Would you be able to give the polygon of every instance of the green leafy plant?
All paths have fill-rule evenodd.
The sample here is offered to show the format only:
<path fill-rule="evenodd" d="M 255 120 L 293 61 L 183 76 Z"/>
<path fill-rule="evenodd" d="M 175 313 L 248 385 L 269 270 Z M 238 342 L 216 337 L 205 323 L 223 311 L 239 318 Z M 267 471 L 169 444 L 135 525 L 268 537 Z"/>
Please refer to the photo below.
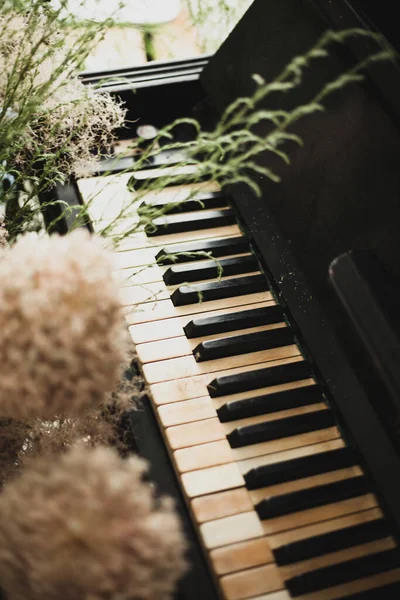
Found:
<path fill-rule="evenodd" d="M 272 82 L 265 82 L 259 75 L 254 75 L 255 90 L 252 96 L 236 99 L 225 111 L 213 131 L 204 131 L 195 119 L 179 119 L 162 129 L 150 148 L 143 152 L 133 166 L 126 173 L 132 173 L 132 178 L 124 176 L 132 195 L 121 200 L 113 197 L 114 217 L 102 219 L 95 225 L 97 231 L 103 235 L 111 237 L 117 245 L 128 236 L 143 228 L 151 229 L 156 227 L 155 220 L 166 214 L 183 199 L 183 195 L 160 208 L 155 208 L 146 199 L 171 186 L 198 184 L 205 180 L 224 186 L 240 183 L 248 186 L 259 197 L 262 191 L 256 178 L 266 177 L 277 183 L 281 180 L 277 173 L 257 161 L 258 155 L 268 152 L 290 165 L 291 144 L 303 145 L 302 139 L 292 131 L 293 125 L 310 114 L 324 111 L 324 103 L 328 97 L 349 85 L 364 80 L 363 72 L 372 64 L 393 59 L 395 54 L 387 45 L 382 35 L 359 29 L 353 29 L 340 32 L 328 31 L 306 54 L 294 58 Z M 286 95 L 301 86 L 306 72 L 311 63 L 327 59 L 331 44 L 342 44 L 354 37 L 364 37 L 374 42 L 376 50 L 327 83 L 305 103 L 290 110 L 264 108 L 273 93 L 275 105 L 277 93 Z M 162 150 L 179 150 L 182 159 L 159 177 L 145 182 L 137 189 L 137 183 L 134 173 L 145 169 L 148 159 L 157 155 Z M 189 141 L 174 141 L 175 130 L 183 125 L 190 127 L 193 133 Z M 254 130 L 258 124 L 266 125 L 267 134 L 261 135 Z M 96 196 L 87 199 L 87 211 L 91 212 L 91 204 L 96 202 Z M 114 183 L 115 177 L 111 175 L 105 179 L 103 187 Z M 186 199 L 195 198 L 197 191 L 188 189 Z M 138 139 L 132 142 L 132 149 L 138 149 L 142 140 Z M 160 141 L 168 139 L 169 143 L 160 146 Z"/>
<path fill-rule="evenodd" d="M 103 23 L 89 22 L 79 27 L 73 27 L 74 19 L 68 9 L 68 0 L 62 0 L 57 8 L 53 8 L 44 0 L 34 0 L 28 3 L 21 0 L 8 0 L 0 9 L 0 164 L 8 176 L 8 186 L 3 186 L 3 201 L 10 206 L 6 213 L 6 222 L 11 238 L 31 225 L 40 208 L 37 202 L 31 202 L 42 192 L 60 182 L 65 182 L 71 173 L 77 175 L 85 164 L 94 157 L 92 153 L 105 154 L 109 151 L 115 128 L 123 125 L 124 111 L 117 101 L 106 94 L 100 94 L 90 87 L 83 86 L 78 76 L 86 56 L 112 23 L 111 19 Z"/>

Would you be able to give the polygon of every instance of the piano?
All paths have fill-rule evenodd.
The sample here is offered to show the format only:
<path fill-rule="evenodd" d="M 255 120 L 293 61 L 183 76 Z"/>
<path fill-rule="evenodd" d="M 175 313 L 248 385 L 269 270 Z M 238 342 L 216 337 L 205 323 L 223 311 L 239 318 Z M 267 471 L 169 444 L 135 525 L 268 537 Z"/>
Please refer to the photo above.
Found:
<path fill-rule="evenodd" d="M 221 189 L 213 182 L 198 184 L 202 208 L 189 202 L 168 215 L 154 236 L 140 230 L 127 238 L 115 254 L 115 268 L 123 283 L 123 302 L 140 369 L 148 385 L 148 399 L 130 416 L 135 448 L 150 461 L 150 474 L 161 492 L 175 497 L 190 545 L 190 570 L 178 586 L 177 597 L 183 600 L 338 600 L 392 600 L 400 594 L 400 428 L 399 332 L 400 220 L 400 72 L 394 61 L 371 66 L 363 83 L 353 84 L 330 98 L 325 113 L 308 116 L 294 128 L 304 138 L 304 147 L 293 148 L 290 166 L 274 164 L 283 180 L 278 184 L 259 177 L 262 195 L 259 199 L 244 185 Z M 129 119 L 160 128 L 177 117 L 195 115 L 207 128 L 233 99 L 252 93 L 254 72 L 270 81 L 290 59 L 307 51 L 326 30 L 356 27 L 383 32 L 392 48 L 400 47 L 393 4 L 350 0 L 256 0 L 215 56 L 171 63 L 156 63 L 123 72 L 83 75 L 85 82 L 103 81 L 103 87 L 127 101 Z M 128 174 L 107 180 L 93 176 L 56 191 L 65 200 L 84 203 L 96 192 L 89 206 L 90 227 L 94 232 L 112 220 L 127 191 Z M 290 95 L 271 99 L 288 107 L 303 100 L 305 93 L 367 48 L 370 41 L 353 39 L 346 46 L 333 46 L 329 59 L 311 69 L 303 86 Z M 123 130 L 118 145 L 123 148 L 136 131 Z M 127 157 L 115 169 L 132 165 L 136 157 Z M 221 278 L 215 261 L 203 256 L 206 251 L 223 267 Z M 130 85 L 118 83 L 114 75 L 123 75 Z M 167 189 L 159 202 L 178 191 Z M 127 88 L 133 83 L 138 92 L 132 95 Z"/>

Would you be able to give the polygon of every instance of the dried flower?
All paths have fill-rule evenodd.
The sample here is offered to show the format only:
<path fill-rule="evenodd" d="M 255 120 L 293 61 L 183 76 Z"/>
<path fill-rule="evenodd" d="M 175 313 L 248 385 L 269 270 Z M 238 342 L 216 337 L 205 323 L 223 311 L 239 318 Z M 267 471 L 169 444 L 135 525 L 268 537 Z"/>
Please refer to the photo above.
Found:
<path fill-rule="evenodd" d="M 8 246 L 8 232 L 5 225 L 3 217 L 0 214 L 0 248 L 4 248 Z"/>
<path fill-rule="evenodd" d="M 135 456 L 123 461 L 112 449 L 100 448 L 89 450 L 77 448 L 57 458 L 41 459 L 32 464 L 21 477 L 7 486 L 0 497 L 0 579 L 9 600 L 145 600 L 164 600 L 171 597 L 177 580 L 185 569 L 183 556 L 185 545 L 179 523 L 171 502 L 167 500 L 155 501 L 151 485 L 143 480 L 145 462 Z"/>
<path fill-rule="evenodd" d="M 77 231 L 66 237 L 39 238 L 33 234 L 23 236 L 12 248 L 0 250 L 0 361 L 2 365 L 2 376 L 0 380 L 0 416 L 23 420 L 38 417 L 45 418 L 73 415 L 103 402 L 106 394 L 114 389 L 120 376 L 122 363 L 126 356 L 127 338 L 117 284 L 112 275 L 111 259 L 101 240 L 92 238 L 85 231 Z"/>

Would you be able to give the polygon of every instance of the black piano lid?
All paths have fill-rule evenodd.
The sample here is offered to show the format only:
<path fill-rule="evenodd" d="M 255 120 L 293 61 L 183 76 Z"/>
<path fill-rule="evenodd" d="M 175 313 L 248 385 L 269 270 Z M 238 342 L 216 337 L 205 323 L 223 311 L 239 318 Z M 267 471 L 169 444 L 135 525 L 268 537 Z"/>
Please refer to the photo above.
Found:
<path fill-rule="evenodd" d="M 377 414 L 375 400 L 379 404 L 385 390 L 376 396 L 376 386 L 369 387 L 371 373 L 362 378 L 362 369 L 353 369 L 361 343 L 347 344 L 348 323 L 341 318 L 340 303 L 328 280 L 329 265 L 338 256 L 351 250 L 363 250 L 375 255 L 395 283 L 392 314 L 399 315 L 400 291 L 400 73 L 395 63 L 379 64 L 369 70 L 365 84 L 351 86 L 330 97 L 324 114 L 314 114 L 297 123 L 293 130 L 305 140 L 304 148 L 291 147 L 291 166 L 284 166 L 267 154 L 260 158 L 260 162 L 276 170 L 282 176 L 282 183 L 276 184 L 262 177 L 258 181 L 264 193 L 258 199 L 244 186 L 236 186 L 230 190 L 245 227 L 253 241 L 279 298 L 287 308 L 300 332 L 306 350 L 338 411 L 348 435 L 362 454 L 366 468 L 373 477 L 384 505 L 400 531 L 400 486 L 397 479 L 400 473 L 399 440 Z M 255 89 L 250 75 L 257 72 L 268 81 L 272 80 L 293 57 L 307 52 L 327 29 L 365 27 L 373 21 L 372 3 L 364 2 L 362 15 L 357 1 L 333 0 L 256 0 L 233 32 L 203 72 L 200 80 L 219 112 L 238 96 L 249 95 Z M 291 108 L 312 98 L 314 92 L 363 53 L 374 50 L 372 42 L 356 40 L 345 47 L 332 45 L 330 58 L 315 64 L 307 73 L 302 86 L 293 93 L 269 96 L 268 108 Z M 382 2 L 378 27 L 384 33 L 386 27 L 393 37 L 393 7 Z"/>

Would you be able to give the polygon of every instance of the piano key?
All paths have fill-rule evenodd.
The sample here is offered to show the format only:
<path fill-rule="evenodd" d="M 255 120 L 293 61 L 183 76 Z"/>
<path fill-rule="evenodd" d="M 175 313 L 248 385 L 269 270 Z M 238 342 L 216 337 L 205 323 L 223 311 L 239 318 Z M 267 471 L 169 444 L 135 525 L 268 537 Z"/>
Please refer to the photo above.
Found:
<path fill-rule="evenodd" d="M 376 497 L 371 493 L 360 497 L 352 498 L 326 506 L 318 507 L 265 521 L 260 521 L 257 514 L 254 510 L 206 522 L 200 525 L 199 529 L 206 548 L 212 549 L 248 540 L 262 537 L 266 535 L 270 536 L 282 532 L 290 532 L 312 524 L 328 521 L 377 507 Z"/>
<path fill-rule="evenodd" d="M 263 415 L 246 419 L 233 423 L 228 423 L 222 424 L 217 418 L 213 418 L 177 426 L 167 428 L 165 432 L 172 449 L 175 449 L 203 444 L 222 439 L 229 438 L 232 432 L 236 432 L 238 427 L 256 427 L 263 424 L 267 430 L 270 423 L 272 431 L 271 435 L 276 434 L 277 437 L 273 437 L 270 439 L 260 440 L 260 442 L 272 441 L 284 437 L 292 437 L 286 435 L 278 436 L 278 430 L 282 431 L 289 419 L 300 419 L 306 421 L 313 421 L 314 426 L 321 423 L 325 425 L 330 421 L 331 426 L 335 424 L 326 405 L 322 404 L 319 404 L 306 407 L 300 407 L 286 411 L 269 415 Z M 307 430 L 312 431 L 328 428 L 330 426 L 313 427 Z M 326 413 L 330 416 L 327 419 L 321 416 Z M 298 431 L 298 434 L 305 433 L 307 431 Z M 313 418 L 317 413 L 318 419 Z"/>
<path fill-rule="evenodd" d="M 210 283 L 205 283 L 187 286 L 181 286 L 172 293 L 171 298 L 174 306 L 179 306 L 228 298 L 268 291 L 268 284 L 265 276 L 260 274 L 251 276 L 234 278 Z"/>
<path fill-rule="evenodd" d="M 201 209 L 210 209 L 224 207 L 228 205 L 228 200 L 226 196 L 223 192 L 219 191 L 204 192 L 195 193 L 191 199 L 176 203 L 171 203 L 170 199 L 145 200 L 140 206 L 138 210 L 139 214 L 144 209 L 152 208 L 161 211 L 165 210 L 169 214 L 182 212 L 197 211 Z"/>
<path fill-rule="evenodd" d="M 263 500 L 255 506 L 257 513 L 262 520 L 281 516 L 300 511 L 333 503 L 367 494 L 370 490 L 370 485 L 367 479 L 363 475 L 349 479 L 314 487 L 307 490 L 303 490 L 287 494 L 280 495 Z"/>
<path fill-rule="evenodd" d="M 158 302 L 162 300 L 168 300 L 169 296 L 168 290 L 165 288 L 164 284 L 158 283 L 152 283 L 148 284 L 145 284 L 141 286 L 134 286 L 122 287 L 120 290 L 120 297 L 122 305 L 128 307 L 136 306 L 142 304 L 154 302 Z"/>
<path fill-rule="evenodd" d="M 283 462 L 263 466 L 252 469 L 246 473 L 245 478 L 247 489 L 255 489 L 288 481 L 312 476 L 320 473 L 324 473 L 352 466 L 356 464 L 356 457 L 354 452 L 350 448 L 346 447 L 332 451 L 324 452 L 310 456 L 296 458 Z"/>
<path fill-rule="evenodd" d="M 124 269 L 130 268 L 135 269 L 142 266 L 155 265 L 167 269 L 170 264 L 192 263 L 194 261 L 199 261 L 211 258 L 213 253 L 204 251 L 194 251 L 190 252 L 189 248 L 201 247 L 214 244 L 218 242 L 225 242 L 220 252 L 221 258 L 246 254 L 251 252 L 247 239 L 243 237 L 238 237 L 231 234 L 221 235 L 214 240 L 213 230 L 206 230 L 209 239 L 202 239 L 188 244 L 183 242 L 170 246 L 162 247 L 159 243 L 159 238 L 148 239 L 143 232 L 124 239 L 119 244 L 113 257 L 113 261 L 117 269 L 121 261 Z M 140 243 L 139 239 L 145 244 L 144 247 L 135 247 Z M 197 232 L 191 232 L 191 236 L 197 237 Z M 164 260 L 157 260 L 156 256 L 164 257 Z M 229 231 L 233 226 L 229 226 L 226 228 L 221 228 Z M 166 256 L 169 248 L 171 249 L 171 253 Z M 239 242 L 242 239 L 246 241 L 243 243 Z"/>
<path fill-rule="evenodd" d="M 397 600 L 400 596 L 400 581 L 395 582 L 370 590 L 363 591 L 343 597 L 343 600 Z"/>
<path fill-rule="evenodd" d="M 283 582 L 279 570 L 273 563 L 269 565 L 265 565 L 229 575 L 223 576 L 220 581 L 226 600 L 241 600 L 255 595 L 269 593 L 283 589 Z"/>
<path fill-rule="evenodd" d="M 163 301 L 153 302 L 134 310 L 125 309 L 125 318 L 128 325 L 138 324 L 152 322 L 174 317 L 178 317 L 189 316 L 207 311 L 220 310 L 224 307 L 228 308 L 249 305 L 251 306 L 260 302 L 274 302 L 271 292 L 263 292 L 240 297 L 234 297 L 222 300 L 210 301 L 206 306 L 202 304 L 188 305 L 179 307 L 175 307 L 170 299 Z"/>
<path fill-rule="evenodd" d="M 273 562 L 273 555 L 267 540 L 264 537 L 218 548 L 210 552 L 210 558 L 215 571 L 217 575 L 223 575 L 237 571 Z"/>
<path fill-rule="evenodd" d="M 341 564 L 351 560 L 363 558 L 372 554 L 393 549 L 397 546 L 395 541 L 392 537 L 388 536 L 387 537 L 368 543 L 357 545 L 331 553 L 325 553 L 321 555 L 305 561 L 293 564 L 280 568 L 281 575 L 286 580 L 314 571 Z"/>
<path fill-rule="evenodd" d="M 340 564 L 315 570 L 292 578 L 285 581 L 285 584 L 291 595 L 295 597 L 342 584 L 347 582 L 381 573 L 395 569 L 400 566 L 400 550 L 396 548 L 372 554 L 368 556 L 351 560 Z"/>
<path fill-rule="evenodd" d="M 276 420 L 271 422 L 267 421 L 264 422 L 237 428 L 227 435 L 228 440 L 231 446 L 235 448 L 242 446 L 273 440 L 331 427 L 336 423 L 333 414 L 330 410 L 321 410 L 310 414 L 307 413 Z"/>
<path fill-rule="evenodd" d="M 151 362 L 143 365 L 143 372 L 147 382 L 153 384 L 181 378 L 185 378 L 205 374 L 209 374 L 212 378 L 212 373 L 225 369 L 270 362 L 280 359 L 285 358 L 295 357 L 299 355 L 299 348 L 294 344 L 290 345 L 252 353 L 224 358 L 205 363 L 197 363 L 192 355 L 169 359 L 157 362 Z"/>
<path fill-rule="evenodd" d="M 184 378 L 178 380 L 161 382 L 150 386 L 153 399 L 156 405 L 177 402 L 207 395 L 207 388 L 210 378 L 210 373 Z M 302 380 L 298 380 L 259 389 L 260 394 L 264 394 L 273 393 L 309 384 L 313 382 L 312 378 Z M 214 373 L 218 376 L 223 376 L 227 374 L 242 373 L 254 370 L 254 365 L 246 367 L 240 367 L 232 369 L 227 369 Z M 240 390 L 237 394 L 232 394 L 232 398 L 242 399 L 254 395 L 254 390 L 241 392 Z M 303 359 L 298 356 L 292 358 L 281 359 L 278 361 L 271 361 L 271 364 L 275 365 Z M 225 403 L 228 397 L 226 396 L 212 398 L 216 405 Z"/>
<path fill-rule="evenodd" d="M 306 456 L 323 451 L 333 450 L 343 446 L 343 441 L 339 439 L 303 447 L 297 448 L 295 450 L 283 451 L 276 453 L 271 453 L 271 446 L 263 446 L 266 452 L 270 451 L 270 454 L 263 454 L 258 450 L 253 457 L 238 461 L 234 450 L 232 450 L 226 440 L 221 440 L 191 447 L 186 447 L 175 451 L 173 455 L 177 469 L 180 473 L 226 464 L 232 462 L 236 462 L 240 471 L 245 478 L 248 471 L 255 466 L 266 465 L 274 463 L 281 464 L 285 459 L 285 455 L 288 461 L 294 456 L 299 457 Z"/>
<path fill-rule="evenodd" d="M 206 495 L 223 491 L 232 488 L 244 486 L 245 482 L 237 462 L 225 464 L 197 470 L 181 474 L 181 480 L 188 497 L 193 498 L 197 496 Z M 283 451 L 337 439 L 339 435 L 337 428 L 328 429 L 274 441 L 258 445 L 258 447 L 252 447 L 250 453 L 248 447 L 246 453 L 235 457 L 237 461 L 267 454 L 273 454 Z"/>
<path fill-rule="evenodd" d="M 158 179 L 162 178 L 163 182 L 163 187 L 170 185 L 177 185 L 176 177 L 183 178 L 187 175 L 190 182 L 190 177 L 200 180 L 200 176 L 196 175 L 199 171 L 199 166 L 194 164 L 188 164 L 159 168 L 155 168 L 145 169 L 132 173 L 128 183 L 130 191 L 138 190 Z"/>
<path fill-rule="evenodd" d="M 184 332 L 184 328 L 190 317 L 172 317 L 168 319 L 163 319 L 162 325 L 158 322 L 152 322 L 130 326 L 129 330 L 132 339 L 135 344 L 147 343 L 159 340 L 182 336 Z M 202 314 L 217 316 L 221 314 L 229 314 L 237 311 L 237 306 L 229 308 L 211 311 L 207 311 Z M 248 311 L 254 310 L 253 306 L 263 307 L 276 306 L 271 302 L 266 301 L 249 306 Z M 241 312 L 247 312 L 246 310 Z"/>
<path fill-rule="evenodd" d="M 366 543 L 386 537 L 390 535 L 390 527 L 387 521 L 381 517 L 367 522 L 358 524 L 297 541 L 279 547 L 274 550 L 274 557 L 277 564 L 281 566 L 288 565 L 299 561 L 303 561 L 329 553 L 334 552 L 357 545 Z"/>
<path fill-rule="evenodd" d="M 384 518 L 382 511 L 378 508 L 370 508 L 366 510 L 364 508 L 360 511 L 340 517 L 322 521 L 317 523 L 291 530 L 273 534 L 268 537 L 269 542 L 273 551 L 283 546 L 320 536 L 329 533 L 371 521 Z M 265 521 L 264 526 L 269 522 Z"/>
<path fill-rule="evenodd" d="M 184 330 L 186 337 L 190 339 L 215 334 L 223 333 L 265 325 L 276 323 L 283 321 L 283 309 L 278 305 L 272 305 L 272 306 L 256 308 L 245 311 L 232 312 L 223 314 L 204 316 L 194 319 L 184 326 Z"/>
<path fill-rule="evenodd" d="M 288 327 L 284 327 L 276 329 L 265 331 L 232 336 L 211 340 L 203 341 L 193 349 L 193 354 L 197 362 L 207 361 L 227 357 L 286 346 L 294 343 L 294 338 L 292 330 Z"/>
<path fill-rule="evenodd" d="M 161 340 L 159 339 L 155 341 L 137 345 L 136 349 L 138 357 L 142 364 L 160 361 L 187 356 L 192 356 L 195 347 L 198 342 L 194 340 L 189 340 L 184 336 Z M 286 327 L 286 323 L 280 323 L 276 324 L 241 331 L 240 334 L 244 335 L 249 332 L 260 331 L 264 331 Z M 219 333 L 206 338 L 209 339 L 218 339 Z M 232 332 L 226 335 L 236 335 L 236 332 Z"/>
<path fill-rule="evenodd" d="M 301 600 L 337 600 L 346 598 L 349 594 L 378 588 L 386 584 L 399 581 L 400 577 L 400 569 L 395 569 L 393 570 L 384 572 L 379 574 L 366 577 L 319 591 L 301 596 Z M 386 600 L 385 596 L 383 600 Z"/>
<path fill-rule="evenodd" d="M 159 250 L 155 257 L 157 263 L 163 265 L 174 264 L 184 262 L 195 261 L 203 259 L 205 255 L 209 255 L 215 258 L 226 256 L 246 253 L 250 253 L 250 247 L 248 239 L 244 236 L 240 235 L 235 237 L 227 237 L 206 241 L 202 239 L 184 244 L 167 246 Z"/>
<path fill-rule="evenodd" d="M 194 282 L 224 276 L 234 275 L 259 271 L 258 262 L 254 255 L 249 254 L 244 256 L 206 261 L 199 263 L 192 263 L 174 266 L 168 268 L 163 275 L 163 279 L 166 285 L 182 284 L 188 282 Z"/>
<path fill-rule="evenodd" d="M 150 225 L 145 226 L 145 233 L 150 237 L 167 235 L 185 232 L 190 232 L 196 230 L 215 228 L 235 224 L 235 215 L 231 208 L 211 211 L 194 212 L 155 218 Z"/>
<path fill-rule="evenodd" d="M 311 377 L 311 369 L 309 364 L 304 361 L 262 368 L 238 374 L 228 375 L 216 378 L 209 383 L 207 388 L 211 397 L 228 395 L 242 391 L 247 391 L 303 379 Z"/>
<path fill-rule="evenodd" d="M 310 386 L 286 390 L 273 394 L 255 396 L 242 400 L 227 402 L 217 409 L 218 416 L 221 422 L 226 422 L 262 414 L 266 414 L 292 408 L 299 406 L 305 406 L 323 401 L 322 393 L 319 386 L 313 385 Z"/>

